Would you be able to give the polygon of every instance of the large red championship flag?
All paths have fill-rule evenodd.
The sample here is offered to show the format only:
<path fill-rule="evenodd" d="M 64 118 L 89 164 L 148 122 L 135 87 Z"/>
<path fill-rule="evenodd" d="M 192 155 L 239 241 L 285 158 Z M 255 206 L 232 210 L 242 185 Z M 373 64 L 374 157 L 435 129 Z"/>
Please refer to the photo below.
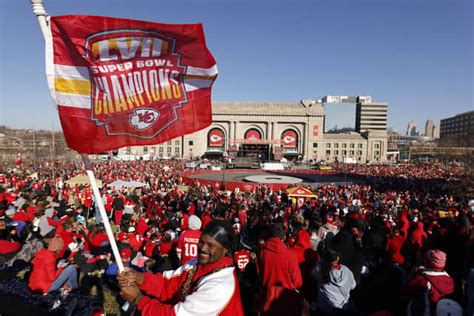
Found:
<path fill-rule="evenodd" d="M 46 70 L 50 89 L 57 107 L 65 137 L 69 147 L 81 153 L 99 153 L 127 146 L 156 144 L 200 130 L 210 125 L 212 121 L 211 104 L 211 87 L 218 74 L 215 60 L 207 48 L 201 24 L 175 25 L 105 17 L 71 15 L 50 18 L 50 33 L 46 37 Z"/>

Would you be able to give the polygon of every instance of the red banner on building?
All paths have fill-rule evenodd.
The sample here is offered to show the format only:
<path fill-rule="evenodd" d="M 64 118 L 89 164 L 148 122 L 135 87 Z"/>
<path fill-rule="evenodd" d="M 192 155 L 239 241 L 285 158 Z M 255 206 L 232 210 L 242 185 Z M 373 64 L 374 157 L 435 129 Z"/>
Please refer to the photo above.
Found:
<path fill-rule="evenodd" d="M 282 143 L 283 147 L 288 148 L 296 148 L 297 146 L 297 133 L 292 130 L 286 130 L 282 135 Z"/>
<path fill-rule="evenodd" d="M 202 26 L 198 24 L 192 25 L 173 25 L 104 17 L 78 16 L 51 17 L 50 24 L 51 37 L 46 42 L 47 73 L 50 89 L 57 106 L 65 137 L 69 147 L 81 153 L 98 153 L 126 146 L 157 144 L 208 127 L 212 121 L 211 104 L 211 87 L 217 75 L 216 63 L 206 46 Z"/>
<path fill-rule="evenodd" d="M 260 140 L 262 138 L 261 134 L 258 130 L 254 129 L 250 129 L 245 133 L 245 137 L 244 135 L 245 140 Z"/>
<path fill-rule="evenodd" d="M 318 125 L 313 125 L 313 137 L 317 137 L 319 134 L 319 129 Z"/>
<path fill-rule="evenodd" d="M 224 145 L 224 135 L 222 130 L 218 129 L 214 129 L 210 131 L 209 135 L 209 139 L 208 141 L 209 147 L 223 147 Z"/>

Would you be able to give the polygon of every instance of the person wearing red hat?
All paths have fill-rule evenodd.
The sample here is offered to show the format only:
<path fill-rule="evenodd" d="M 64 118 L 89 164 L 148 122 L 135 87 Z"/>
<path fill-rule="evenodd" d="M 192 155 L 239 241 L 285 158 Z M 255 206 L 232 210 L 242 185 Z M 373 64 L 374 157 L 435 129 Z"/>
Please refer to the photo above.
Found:
<path fill-rule="evenodd" d="M 446 297 L 454 292 L 454 281 L 444 269 L 446 264 L 446 255 L 443 251 L 437 250 L 427 250 L 425 257 L 425 266 L 421 266 L 413 276 L 407 283 L 406 287 L 402 289 L 402 293 L 412 299 L 407 310 L 408 315 L 429 315 L 430 311 L 433 311 L 438 301 Z"/>

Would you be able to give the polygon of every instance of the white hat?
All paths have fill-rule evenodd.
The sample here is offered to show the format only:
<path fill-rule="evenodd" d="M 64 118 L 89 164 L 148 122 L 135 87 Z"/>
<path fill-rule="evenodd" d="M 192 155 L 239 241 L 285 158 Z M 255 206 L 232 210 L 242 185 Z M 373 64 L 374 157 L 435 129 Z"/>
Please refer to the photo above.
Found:
<path fill-rule="evenodd" d="M 200 229 L 202 224 L 200 218 L 195 215 L 191 215 L 188 220 L 188 228 L 194 230 L 198 230 Z"/>

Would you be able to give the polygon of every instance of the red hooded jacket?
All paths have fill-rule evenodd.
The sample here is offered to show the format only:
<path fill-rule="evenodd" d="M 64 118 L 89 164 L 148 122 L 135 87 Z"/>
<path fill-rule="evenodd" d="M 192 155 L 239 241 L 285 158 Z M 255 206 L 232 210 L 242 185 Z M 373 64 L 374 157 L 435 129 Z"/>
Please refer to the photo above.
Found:
<path fill-rule="evenodd" d="M 29 281 L 29 286 L 31 290 L 39 290 L 43 293 L 47 293 L 52 283 L 62 270 L 56 270 L 56 255 L 51 251 L 47 249 L 41 249 L 35 256 L 32 261 L 33 267 Z"/>
<path fill-rule="evenodd" d="M 312 301 L 315 291 L 315 284 L 311 275 L 311 271 L 317 262 L 319 258 L 318 254 L 312 247 L 310 241 L 310 237 L 307 231 L 303 230 L 299 230 L 297 236 L 296 244 L 290 249 L 297 257 L 298 262 L 303 280 L 303 286 L 302 291 L 305 297 L 308 301 Z"/>
<path fill-rule="evenodd" d="M 404 294 L 407 294 L 411 296 L 422 295 L 428 287 L 428 291 L 429 300 L 434 303 L 438 302 L 441 299 L 453 293 L 454 289 L 454 283 L 452 278 L 444 271 L 422 270 L 417 273 L 408 281 L 407 286 L 403 289 Z M 430 285 L 428 286 L 428 282 Z"/>
<path fill-rule="evenodd" d="M 428 238 L 427 237 L 427 235 L 425 231 L 424 232 L 424 227 L 423 223 L 419 221 L 417 224 L 416 228 L 413 232 L 410 239 L 411 244 L 417 247 L 418 251 L 419 250 L 423 247 L 424 239 Z"/>
<path fill-rule="evenodd" d="M 294 291 L 302 286 L 302 278 L 296 255 L 286 247 L 282 240 L 277 237 L 272 237 L 263 246 L 259 254 L 258 261 L 258 268 L 259 272 L 262 276 L 263 293 L 262 294 L 262 314 L 275 315 L 289 315 L 298 314 L 298 310 L 295 305 L 299 298 L 299 294 Z"/>
<path fill-rule="evenodd" d="M 392 235 L 387 242 L 387 250 L 391 261 L 396 263 L 403 264 L 405 259 L 403 255 L 401 254 L 401 250 L 404 244 L 405 240 L 404 236 L 398 235 Z"/>

